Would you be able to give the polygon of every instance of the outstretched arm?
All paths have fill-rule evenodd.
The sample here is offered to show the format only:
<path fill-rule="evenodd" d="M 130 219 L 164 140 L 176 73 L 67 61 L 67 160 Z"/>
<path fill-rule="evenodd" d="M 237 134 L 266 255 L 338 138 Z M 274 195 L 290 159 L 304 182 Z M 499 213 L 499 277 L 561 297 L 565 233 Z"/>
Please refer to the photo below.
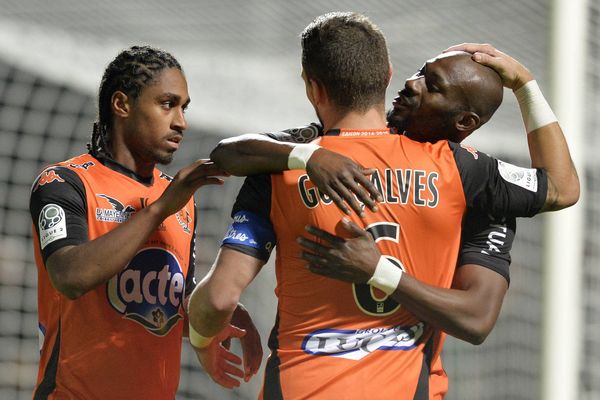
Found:
<path fill-rule="evenodd" d="M 515 59 L 487 44 L 467 43 L 451 47 L 445 51 L 465 51 L 473 54 L 473 60 L 494 69 L 501 76 L 504 86 L 513 90 L 518 99 L 528 136 L 529 151 L 533 167 L 545 169 L 548 176 L 548 191 L 546 201 L 541 211 L 554 211 L 571 206 L 578 201 L 580 192 L 579 180 L 563 131 L 539 89 L 532 73 Z"/>
<path fill-rule="evenodd" d="M 236 312 L 240 312 L 238 305 L 241 294 L 257 275 L 264 263 L 264 261 L 223 246 L 220 251 L 211 270 L 207 275 L 197 286 L 190 297 L 188 312 L 190 327 L 190 341 L 194 347 L 200 362 L 210 377 L 217 383 L 227 388 L 239 387 L 240 383 L 235 377 L 242 378 L 248 381 L 251 375 L 257 372 L 259 364 L 246 365 L 245 372 L 235 366 L 241 364 L 241 359 L 229 352 L 222 342 L 231 337 L 243 337 L 247 331 L 241 331 L 229 323 L 238 325 L 242 316 L 235 316 Z"/>
<path fill-rule="evenodd" d="M 401 278 L 389 292 L 391 296 L 423 321 L 456 337 L 474 344 L 479 344 L 483 342 L 495 324 L 508 286 L 506 279 L 498 273 L 479 265 L 466 264 L 457 269 L 452 289 L 437 287 L 423 283 L 406 273 L 402 274 Z M 343 227 L 350 234 L 350 238 L 343 239 L 314 227 L 309 227 L 308 232 L 320 239 L 320 243 L 304 238 L 299 239 L 300 244 L 308 250 L 302 253 L 302 257 L 309 262 L 309 269 L 313 272 L 336 279 L 356 283 L 367 283 L 373 277 L 381 256 L 371 235 L 349 220 L 343 220 Z"/>
<path fill-rule="evenodd" d="M 225 171 L 233 175 L 244 176 L 262 173 L 273 173 L 293 169 L 306 169 L 311 180 L 319 189 L 323 193 L 332 198 L 335 204 L 345 213 L 350 213 L 348 206 L 358 214 L 362 215 L 361 201 L 373 211 L 377 210 L 376 201 L 381 201 L 381 195 L 368 178 L 374 171 L 364 167 L 347 157 L 312 144 L 304 144 L 279 141 L 262 134 L 248 134 L 222 140 L 211 153 L 210 158 Z"/>

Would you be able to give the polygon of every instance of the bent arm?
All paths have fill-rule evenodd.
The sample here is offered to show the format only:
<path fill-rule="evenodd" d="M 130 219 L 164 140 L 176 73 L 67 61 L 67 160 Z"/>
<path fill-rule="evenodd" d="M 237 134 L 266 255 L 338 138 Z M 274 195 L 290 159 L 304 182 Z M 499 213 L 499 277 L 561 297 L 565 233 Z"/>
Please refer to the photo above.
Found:
<path fill-rule="evenodd" d="M 46 266 L 51 282 L 56 289 L 70 299 L 76 299 L 93 289 L 109 280 L 126 266 L 143 244 L 164 218 L 158 208 L 151 205 L 139 212 L 128 221 L 117 228 L 94 240 L 79 245 L 62 247 L 50 255 L 46 262 Z"/>
<path fill-rule="evenodd" d="M 407 274 L 403 275 L 397 288 L 392 297 L 423 321 L 456 337 L 476 345 L 483 343 L 485 339 L 494 326 L 501 308 L 504 296 L 508 288 L 507 281 L 499 274 L 487 268 L 472 263 L 458 267 L 451 290 L 425 284 Z"/>
<path fill-rule="evenodd" d="M 562 130 L 551 110 L 538 90 L 524 87 L 528 84 L 535 84 L 533 74 L 524 66 L 513 58 L 490 45 L 469 43 L 451 47 L 445 51 L 465 51 L 473 54 L 474 60 L 495 70 L 501 77 L 505 87 L 512 89 L 518 99 L 522 115 L 528 135 L 528 143 L 532 167 L 544 169 L 547 173 L 548 179 L 548 187 L 546 200 L 541 211 L 554 211 L 574 205 L 579 200 L 580 190 L 580 185 L 577 173 L 569 151 L 568 145 Z"/>
<path fill-rule="evenodd" d="M 372 210 L 377 211 L 376 201 L 382 201 L 382 196 L 368 178 L 375 170 L 365 168 L 346 156 L 318 147 L 315 151 L 315 144 L 293 143 L 297 138 L 288 132 L 299 132 L 303 141 L 318 137 L 318 131 L 316 126 L 310 125 L 305 127 L 272 134 L 276 140 L 265 134 L 247 134 L 222 140 L 211 153 L 210 158 L 223 170 L 233 175 L 246 176 L 267 173 L 276 173 L 292 169 L 306 169 L 311 180 L 321 192 L 331 198 L 338 207 L 345 213 L 350 213 L 348 206 L 354 210 L 359 216 L 363 214 L 361 202 Z M 295 151 L 292 159 L 297 161 L 290 162 L 290 154 Z M 307 130 L 310 134 L 301 134 Z"/>
<path fill-rule="evenodd" d="M 214 176 L 222 173 L 213 164 L 202 160 L 198 160 L 179 171 L 173 180 L 158 200 L 131 216 L 130 219 L 113 230 L 93 240 L 75 245 L 67 245 L 56 250 L 46 259 L 46 267 L 53 286 L 60 292 L 72 300 L 77 298 L 109 280 L 116 274 L 122 271 L 164 219 L 183 208 L 199 187 L 207 184 L 222 183 L 222 181 Z"/>

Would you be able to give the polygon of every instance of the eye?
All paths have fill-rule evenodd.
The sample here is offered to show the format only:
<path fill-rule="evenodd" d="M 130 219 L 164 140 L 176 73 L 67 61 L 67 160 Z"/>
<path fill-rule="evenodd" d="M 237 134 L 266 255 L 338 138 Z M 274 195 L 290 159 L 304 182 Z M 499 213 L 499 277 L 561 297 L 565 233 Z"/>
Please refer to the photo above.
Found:
<path fill-rule="evenodd" d="M 428 81 L 426 81 L 426 86 L 429 92 L 439 92 L 439 89 L 435 85 Z"/>

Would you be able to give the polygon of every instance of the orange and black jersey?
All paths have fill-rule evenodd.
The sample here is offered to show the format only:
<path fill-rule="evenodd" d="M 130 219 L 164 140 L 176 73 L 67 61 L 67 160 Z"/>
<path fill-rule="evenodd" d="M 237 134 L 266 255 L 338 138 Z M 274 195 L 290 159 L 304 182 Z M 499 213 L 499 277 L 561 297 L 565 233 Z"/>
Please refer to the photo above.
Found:
<path fill-rule="evenodd" d="M 372 398 L 375 392 L 381 399 L 429 399 L 429 369 L 436 364 L 442 340 L 438 332 L 424 324 L 390 298 L 366 285 L 351 284 L 310 273 L 299 255 L 301 249 L 295 239 L 305 233 L 304 226 L 311 224 L 336 233 L 342 215 L 332 201 L 315 188 L 304 171 L 287 171 L 280 174 L 254 176 L 246 179 L 233 210 L 234 220 L 222 244 L 264 260 L 277 243 L 276 263 L 278 314 L 269 342 L 272 352 L 265 375 L 264 398 Z M 450 288 L 461 244 L 461 227 L 467 209 L 478 210 L 479 217 L 530 216 L 538 212 L 546 199 L 546 176 L 543 170 L 522 169 L 502 163 L 472 149 L 448 142 L 418 143 L 401 136 L 379 131 L 332 131 L 317 141 L 321 146 L 346 155 L 363 165 L 378 169 L 370 178 L 385 199 L 377 213 L 367 211 L 364 219 L 353 218 L 373 235 L 381 252 L 423 283 Z M 464 247 L 473 249 L 460 253 L 461 259 L 497 268 L 501 274 L 508 259 L 495 257 L 496 250 L 508 254 L 508 248 L 499 245 L 491 250 L 480 232 L 462 240 Z M 494 239 L 512 241 L 509 226 L 493 226 L 486 222 L 478 225 L 499 230 Z"/>
<path fill-rule="evenodd" d="M 194 289 L 194 247 L 196 216 L 193 198 L 178 212 L 164 220 L 123 270 L 104 284 L 75 300 L 69 300 L 52 286 L 45 265 L 47 258 L 64 246 L 77 245 L 96 239 L 135 217 L 136 212 L 157 200 L 172 179 L 156 169 L 150 178 L 145 179 L 109 159 L 98 159 L 85 154 L 44 169 L 32 186 L 30 209 L 34 231 L 34 243 L 38 277 L 38 311 L 41 348 L 35 399 L 87 399 L 130 398 L 161 399 L 174 398 L 178 386 L 184 314 L 182 300 Z"/>

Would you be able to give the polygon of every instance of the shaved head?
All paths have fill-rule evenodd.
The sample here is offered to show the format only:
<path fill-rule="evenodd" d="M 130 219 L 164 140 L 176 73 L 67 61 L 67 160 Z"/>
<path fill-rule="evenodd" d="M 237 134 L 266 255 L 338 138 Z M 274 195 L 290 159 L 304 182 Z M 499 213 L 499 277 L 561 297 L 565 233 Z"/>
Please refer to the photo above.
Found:
<path fill-rule="evenodd" d="M 394 107 L 388 114 L 388 124 L 416 140 L 423 141 L 434 141 L 444 139 L 460 142 L 490 119 L 501 103 L 503 96 L 503 86 L 501 78 L 495 71 L 472 60 L 471 54 L 463 52 L 451 52 L 441 54 L 427 61 L 421 70 L 406 81 L 404 88 L 394 102 Z"/>

